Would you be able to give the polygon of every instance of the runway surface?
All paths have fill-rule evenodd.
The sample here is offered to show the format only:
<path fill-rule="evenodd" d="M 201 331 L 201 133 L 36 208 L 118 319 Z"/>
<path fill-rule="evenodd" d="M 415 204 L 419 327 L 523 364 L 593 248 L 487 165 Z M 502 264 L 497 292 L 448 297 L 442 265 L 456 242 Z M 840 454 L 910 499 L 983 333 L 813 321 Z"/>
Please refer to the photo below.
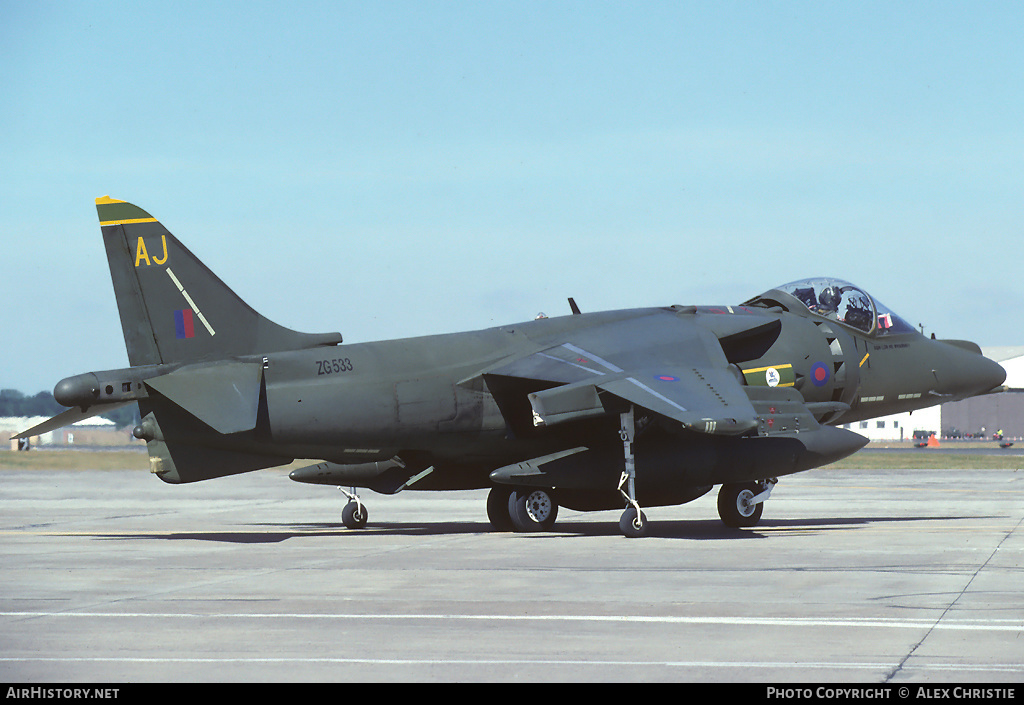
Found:
<path fill-rule="evenodd" d="M 554 532 L 542 534 L 491 533 L 485 517 L 485 492 L 366 494 L 371 525 L 353 532 L 339 524 L 344 495 L 332 488 L 295 484 L 282 471 L 265 471 L 186 486 L 168 486 L 142 471 L 0 471 L 0 679 L 7 682 L 544 681 L 892 682 L 1022 682 L 1024 669 L 1024 469 L 955 471 L 820 470 L 781 479 L 755 530 L 727 530 L 717 519 L 714 493 L 681 507 L 651 508 L 652 536 L 632 541 L 617 533 L 618 512 L 583 514 L 562 509 Z"/>

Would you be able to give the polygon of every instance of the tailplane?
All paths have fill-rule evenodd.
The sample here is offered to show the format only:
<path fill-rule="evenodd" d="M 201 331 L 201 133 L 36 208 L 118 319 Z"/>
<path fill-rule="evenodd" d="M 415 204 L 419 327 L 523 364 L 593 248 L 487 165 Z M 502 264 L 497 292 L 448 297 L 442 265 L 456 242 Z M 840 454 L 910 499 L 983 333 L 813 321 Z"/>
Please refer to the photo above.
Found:
<path fill-rule="evenodd" d="M 285 328 L 263 317 L 241 299 L 167 230 L 157 219 L 133 204 L 103 196 L 95 200 L 130 364 L 134 366 L 167 363 L 185 363 L 234 356 L 294 350 L 342 343 L 340 333 L 306 334 Z"/>

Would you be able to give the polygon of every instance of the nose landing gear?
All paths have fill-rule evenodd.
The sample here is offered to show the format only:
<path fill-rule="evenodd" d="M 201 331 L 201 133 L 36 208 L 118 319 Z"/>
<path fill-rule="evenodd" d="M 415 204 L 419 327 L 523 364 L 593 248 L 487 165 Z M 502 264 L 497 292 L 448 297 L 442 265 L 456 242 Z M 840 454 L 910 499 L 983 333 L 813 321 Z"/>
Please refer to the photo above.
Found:
<path fill-rule="evenodd" d="M 770 495 L 773 488 L 778 481 L 775 477 L 761 481 L 748 483 L 723 484 L 718 495 L 718 512 L 723 523 L 732 528 L 743 528 L 755 526 L 759 521 L 762 515 L 764 502 Z"/>

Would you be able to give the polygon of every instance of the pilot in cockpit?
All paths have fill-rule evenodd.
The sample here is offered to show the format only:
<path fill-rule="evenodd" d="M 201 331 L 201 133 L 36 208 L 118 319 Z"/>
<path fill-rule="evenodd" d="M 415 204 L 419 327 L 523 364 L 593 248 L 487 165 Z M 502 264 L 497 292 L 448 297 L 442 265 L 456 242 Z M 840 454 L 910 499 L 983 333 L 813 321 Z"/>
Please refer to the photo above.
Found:
<path fill-rule="evenodd" d="M 818 298 L 818 305 L 815 310 L 823 315 L 830 313 L 837 313 L 842 300 L 842 293 L 838 286 L 828 286 L 823 289 Z"/>
<path fill-rule="evenodd" d="M 817 278 L 798 281 L 778 287 L 784 292 L 797 299 L 809 310 L 828 319 L 835 320 L 870 334 L 879 335 L 890 335 L 913 332 L 913 327 L 871 298 L 866 292 L 842 280 L 825 278 Z"/>

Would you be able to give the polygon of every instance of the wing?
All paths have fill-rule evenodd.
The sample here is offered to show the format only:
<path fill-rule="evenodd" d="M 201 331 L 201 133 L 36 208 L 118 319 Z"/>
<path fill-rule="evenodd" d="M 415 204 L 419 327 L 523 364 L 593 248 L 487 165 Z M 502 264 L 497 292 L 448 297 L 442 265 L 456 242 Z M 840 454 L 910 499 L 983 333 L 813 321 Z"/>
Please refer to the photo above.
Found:
<path fill-rule="evenodd" d="M 681 423 L 686 428 L 705 433 L 740 434 L 756 428 L 758 416 L 737 375 L 731 369 L 716 335 L 694 321 L 693 317 L 660 308 L 635 317 L 572 332 L 553 345 L 488 370 L 483 377 L 521 380 L 531 405 L 535 425 L 550 425 L 610 413 L 634 404 Z M 491 387 L 510 388 L 508 383 Z"/>
<path fill-rule="evenodd" d="M 662 367 L 656 370 L 648 369 L 600 384 L 599 388 L 624 400 L 680 422 L 686 428 L 707 433 L 740 434 L 757 427 L 757 413 L 736 378 L 728 369 L 708 367 L 667 369 Z"/>

